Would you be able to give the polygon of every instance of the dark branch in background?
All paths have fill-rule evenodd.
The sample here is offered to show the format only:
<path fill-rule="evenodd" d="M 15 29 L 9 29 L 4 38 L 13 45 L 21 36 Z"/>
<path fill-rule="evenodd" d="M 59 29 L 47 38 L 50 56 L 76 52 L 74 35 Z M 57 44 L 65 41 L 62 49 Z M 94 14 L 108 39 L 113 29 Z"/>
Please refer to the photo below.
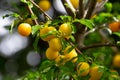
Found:
<path fill-rule="evenodd" d="M 97 4 L 93 12 L 93 15 L 96 13 L 101 11 L 106 2 L 108 2 L 108 0 L 102 0 L 101 2 L 97 3 Z"/>
<path fill-rule="evenodd" d="M 90 1 L 89 5 L 85 5 L 88 6 L 88 10 L 86 16 L 85 17 L 86 19 L 90 19 L 95 8 L 97 1 L 98 0 L 90 0 Z"/>
<path fill-rule="evenodd" d="M 35 15 L 34 14 L 32 10 L 29 6 L 27 6 L 28 10 L 31 15 Z M 33 19 L 34 22 L 37 26 L 38 24 L 38 23 L 37 19 Z"/>
<path fill-rule="evenodd" d="M 77 12 L 76 10 L 76 17 L 80 19 L 83 18 L 84 14 L 84 9 L 83 0 L 79 0 L 79 8 Z"/>
<path fill-rule="evenodd" d="M 32 4 L 38 8 L 45 16 L 51 20 L 53 19 L 41 9 L 33 0 L 29 0 Z"/>
<path fill-rule="evenodd" d="M 63 5 L 64 5 L 64 9 L 65 8 L 68 15 L 74 17 L 74 13 L 73 13 L 72 9 L 71 9 L 65 5 L 67 3 L 66 0 L 61 0 Z"/>
<path fill-rule="evenodd" d="M 87 10 L 89 8 L 90 2 L 92 0 L 88 0 L 85 6 L 85 10 Z"/>
<path fill-rule="evenodd" d="M 120 47 L 120 45 L 116 44 L 104 44 L 100 43 L 102 44 L 95 44 L 89 45 L 78 49 L 82 51 L 85 50 L 93 48 L 102 47 Z"/>

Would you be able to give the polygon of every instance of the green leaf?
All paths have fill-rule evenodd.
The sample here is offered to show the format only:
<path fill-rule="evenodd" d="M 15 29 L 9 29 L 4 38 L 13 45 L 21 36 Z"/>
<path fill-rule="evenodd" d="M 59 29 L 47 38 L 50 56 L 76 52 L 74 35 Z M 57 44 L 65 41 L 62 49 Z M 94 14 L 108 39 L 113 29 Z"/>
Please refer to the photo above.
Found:
<path fill-rule="evenodd" d="M 27 0 L 19 0 L 22 1 L 20 2 L 27 3 Z"/>
<path fill-rule="evenodd" d="M 57 19 L 53 20 L 49 25 L 50 26 L 56 26 L 54 27 L 59 26 L 60 23 L 62 23 L 62 21 Z"/>
<path fill-rule="evenodd" d="M 62 46 L 63 50 L 67 47 L 68 43 L 65 39 L 61 38 Z"/>
<path fill-rule="evenodd" d="M 32 14 L 31 17 L 33 19 L 37 19 L 37 16 L 34 14 Z"/>
<path fill-rule="evenodd" d="M 10 33 L 12 33 L 12 30 L 14 26 L 15 22 L 15 20 L 14 20 L 11 25 L 10 27 L 10 31 L 9 29 Z"/>
<path fill-rule="evenodd" d="M 60 16 L 60 19 L 64 21 L 62 22 L 68 22 L 72 21 L 72 17 L 70 16 L 69 16 L 63 15 L 65 16 Z"/>
<path fill-rule="evenodd" d="M 97 52 L 95 53 L 93 53 L 93 55 L 95 58 L 95 59 L 102 53 Z"/>
<path fill-rule="evenodd" d="M 13 17 L 18 18 L 20 15 L 16 13 L 11 13 L 13 14 L 7 14 L 3 16 L 3 19 L 10 16 Z"/>
<path fill-rule="evenodd" d="M 39 33 L 38 33 L 33 44 L 34 49 L 37 51 L 38 49 L 38 42 L 40 38 L 39 35 Z"/>
<path fill-rule="evenodd" d="M 106 23 L 107 23 L 113 20 L 113 15 L 111 13 L 107 13 L 103 12 L 99 14 L 95 17 L 97 18 L 93 18 L 93 22 L 98 25 L 100 25 Z"/>
<path fill-rule="evenodd" d="M 118 35 L 116 36 L 120 37 L 120 32 L 113 32 L 113 34 Z"/>
<path fill-rule="evenodd" d="M 103 13 L 105 12 L 99 14 L 100 17 L 107 17 L 108 18 L 114 16 L 110 13 Z"/>
<path fill-rule="evenodd" d="M 49 31 L 49 32 L 45 34 L 40 36 L 42 38 L 46 38 L 47 36 L 56 34 L 56 30 L 51 30 L 53 31 Z"/>
<path fill-rule="evenodd" d="M 107 12 L 111 12 L 112 10 L 112 3 L 108 2 L 104 5 L 104 6 Z"/>
<path fill-rule="evenodd" d="M 71 46 L 67 51 L 67 53 L 71 52 L 75 47 L 76 46 Z"/>
<path fill-rule="evenodd" d="M 10 14 L 5 14 L 7 15 L 2 16 L 3 19 L 10 16 Z"/>
<path fill-rule="evenodd" d="M 83 19 L 78 20 L 80 19 L 76 19 L 72 22 L 75 23 L 73 22 L 78 22 L 84 25 L 90 29 L 92 29 L 94 25 L 92 21 L 93 20 Z"/>
<path fill-rule="evenodd" d="M 70 38 L 71 41 L 74 42 L 76 41 L 75 37 L 71 35 Z"/>
<path fill-rule="evenodd" d="M 16 13 L 12 13 L 14 14 L 11 14 L 11 16 L 18 18 L 20 15 Z"/>
<path fill-rule="evenodd" d="M 52 61 L 48 60 L 46 60 L 42 61 L 42 62 L 39 69 L 41 73 L 45 73 L 49 71 L 53 65 L 54 65 Z"/>
<path fill-rule="evenodd" d="M 104 72 L 105 70 L 104 66 L 99 66 L 98 72 Z"/>
<path fill-rule="evenodd" d="M 36 26 L 32 26 L 32 35 L 33 35 L 37 34 L 35 33 L 38 32 L 43 25 L 34 25 Z"/>
<path fill-rule="evenodd" d="M 74 67 L 75 67 L 74 63 L 73 63 L 70 61 L 69 61 L 65 63 L 64 67 L 68 69 L 68 70 L 69 71 L 65 70 L 66 71 L 69 73 L 74 73 Z M 69 67 L 68 68 L 68 66 L 69 66 Z"/>
<path fill-rule="evenodd" d="M 70 24 L 70 25 L 72 29 L 72 34 L 75 34 L 77 30 L 76 31 L 76 26 L 71 23 Z"/>
<path fill-rule="evenodd" d="M 78 58 L 77 62 L 81 62 L 85 61 L 84 55 L 83 54 L 79 54 L 78 57 Z"/>
<path fill-rule="evenodd" d="M 21 0 L 21 2 L 26 3 L 31 9 L 33 6 L 33 5 L 30 1 L 26 0 Z"/>
<path fill-rule="evenodd" d="M 117 44 L 120 45 L 120 41 L 117 41 Z"/>
<path fill-rule="evenodd" d="M 30 7 L 28 8 L 33 8 L 33 4 L 29 1 L 28 0 L 27 5 Z"/>

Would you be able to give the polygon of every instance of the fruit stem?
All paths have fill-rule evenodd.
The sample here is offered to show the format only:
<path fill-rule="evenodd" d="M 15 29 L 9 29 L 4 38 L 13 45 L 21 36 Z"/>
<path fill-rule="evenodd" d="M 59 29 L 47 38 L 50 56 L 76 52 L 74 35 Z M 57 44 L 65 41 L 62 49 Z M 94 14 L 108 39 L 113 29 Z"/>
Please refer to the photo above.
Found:
<path fill-rule="evenodd" d="M 29 0 L 32 4 L 38 8 L 43 14 L 51 20 L 53 19 L 39 7 L 33 0 Z"/>

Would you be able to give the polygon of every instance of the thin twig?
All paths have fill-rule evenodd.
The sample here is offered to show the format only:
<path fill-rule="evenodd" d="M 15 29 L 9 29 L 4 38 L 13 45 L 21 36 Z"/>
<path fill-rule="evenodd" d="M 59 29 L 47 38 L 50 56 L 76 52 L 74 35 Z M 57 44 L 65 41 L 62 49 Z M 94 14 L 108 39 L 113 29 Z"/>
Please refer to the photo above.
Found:
<path fill-rule="evenodd" d="M 64 5 L 64 7 L 66 10 L 67 14 L 73 17 L 74 17 L 74 13 L 73 13 L 72 9 L 68 8 L 65 4 L 68 2 L 65 0 L 61 0 L 63 5 Z"/>
<path fill-rule="evenodd" d="M 33 0 L 29 0 L 32 4 L 38 8 L 43 14 L 51 20 L 53 19 L 48 15 L 48 14 L 44 12 L 45 11 L 41 9 Z"/>
<path fill-rule="evenodd" d="M 97 0 L 90 0 L 89 7 L 85 18 L 88 19 L 90 19 L 94 10 L 95 6 L 96 6 Z"/>
<path fill-rule="evenodd" d="M 35 15 L 34 14 L 32 10 L 29 6 L 27 6 L 28 10 L 31 15 Z M 36 25 L 38 25 L 38 22 L 36 18 L 33 19 L 33 20 Z"/>
<path fill-rule="evenodd" d="M 75 46 L 73 43 L 66 39 L 65 39 L 71 46 Z M 75 48 L 78 53 L 81 54 L 83 53 L 76 47 L 77 48 Z"/>
<path fill-rule="evenodd" d="M 78 49 L 81 50 L 83 50 L 81 51 L 93 48 L 102 47 L 120 47 L 120 45 L 116 44 L 112 44 L 111 43 L 107 44 L 95 44 L 89 45 Z"/>
<path fill-rule="evenodd" d="M 23 20 L 23 18 L 21 16 L 17 17 L 21 20 Z"/>

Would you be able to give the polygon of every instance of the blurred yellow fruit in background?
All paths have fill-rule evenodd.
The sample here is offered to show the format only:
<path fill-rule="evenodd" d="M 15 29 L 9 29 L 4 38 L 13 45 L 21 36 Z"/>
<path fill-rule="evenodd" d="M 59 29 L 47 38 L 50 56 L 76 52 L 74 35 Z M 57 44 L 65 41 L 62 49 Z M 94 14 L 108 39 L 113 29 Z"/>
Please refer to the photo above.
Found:
<path fill-rule="evenodd" d="M 50 1 L 48 0 L 40 0 L 38 4 L 41 9 L 45 11 L 48 11 L 50 9 L 51 5 Z"/>

